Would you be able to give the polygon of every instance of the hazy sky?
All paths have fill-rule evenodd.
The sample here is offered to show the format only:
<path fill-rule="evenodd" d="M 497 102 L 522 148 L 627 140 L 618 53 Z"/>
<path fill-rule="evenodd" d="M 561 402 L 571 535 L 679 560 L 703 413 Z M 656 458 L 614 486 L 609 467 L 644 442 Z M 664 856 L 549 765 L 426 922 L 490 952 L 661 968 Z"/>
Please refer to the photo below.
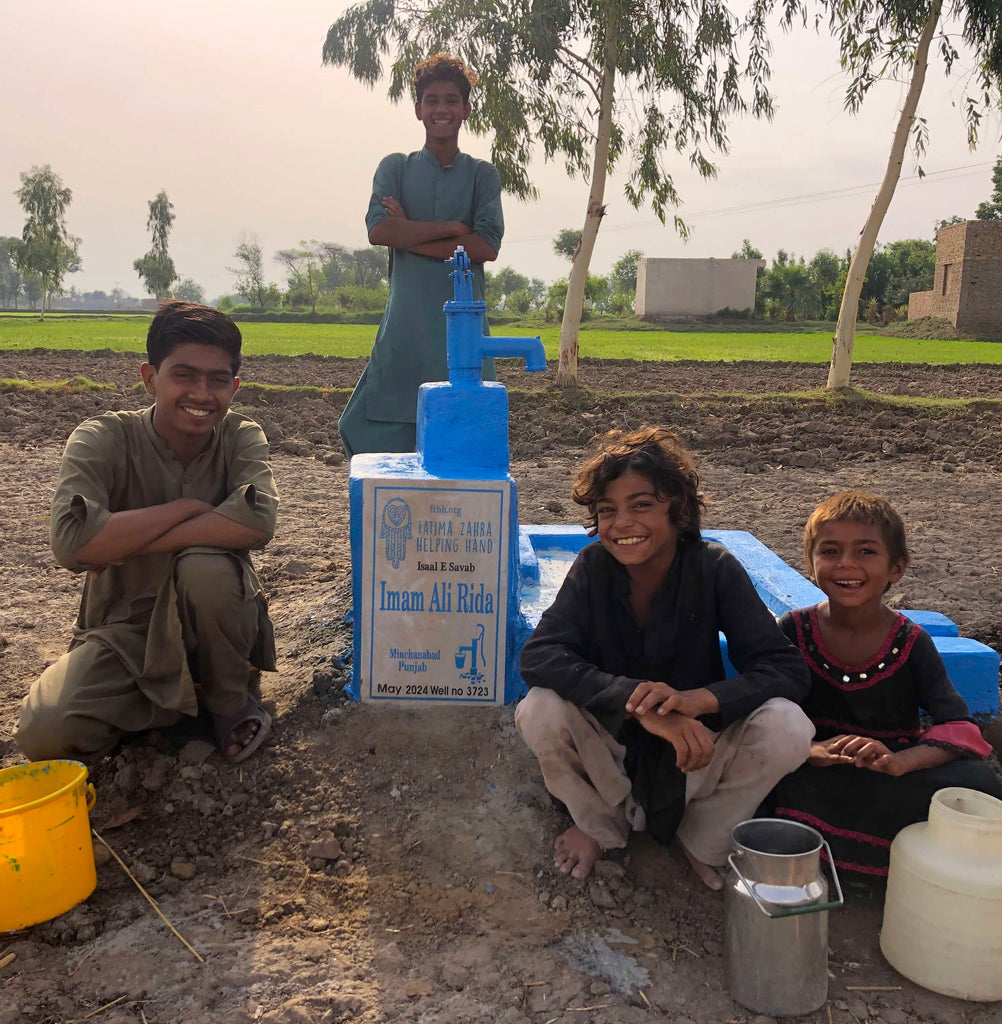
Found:
<path fill-rule="evenodd" d="M 256 233 L 265 253 L 268 280 L 283 282 L 273 252 L 311 238 L 356 247 L 366 243 L 363 219 L 376 163 L 387 152 L 419 149 L 424 135 L 410 105 L 390 105 L 383 84 L 370 91 L 319 60 L 328 24 L 348 5 L 338 0 L 91 0 L 0 0 L 0 234 L 19 235 L 25 218 L 14 196 L 20 172 L 47 162 L 73 192 L 68 228 L 82 239 L 83 271 L 66 279 L 80 290 L 142 289 L 131 263 L 148 249 L 147 202 L 165 188 L 176 209 L 170 248 L 179 272 L 203 285 L 210 299 L 233 288 L 232 252 L 244 233 Z M 884 170 L 902 84 L 883 82 L 873 91 L 863 115 L 852 119 L 840 109 L 844 85 L 833 43 L 803 29 L 793 35 L 775 34 L 773 89 L 779 111 L 773 122 L 734 121 L 730 153 L 721 157 L 716 181 L 702 182 L 680 155 L 671 161 L 693 236 L 685 244 L 648 211 L 634 211 L 623 197 L 621 177 L 609 180 L 608 211 L 596 248 L 592 269 L 604 273 L 627 248 L 641 249 L 649 256 L 727 257 L 747 237 L 771 259 L 779 247 L 809 256 L 825 245 L 839 251 L 854 244 Z M 945 80 L 938 68 L 929 75 L 920 112 L 929 122 L 931 140 L 921 183 L 910 155 L 880 241 L 931 236 L 933 223 L 954 214 L 970 217 L 991 191 L 991 168 L 1000 149 L 998 115 L 986 121 L 978 151 L 968 151 L 960 112 L 967 67 Z M 588 186 L 541 160 L 531 169 L 541 198 L 528 206 L 508 197 L 505 207 L 506 233 L 498 263 L 550 281 L 565 273 L 568 265 L 552 252 L 552 237 L 563 227 L 581 227 Z M 465 135 L 464 150 L 489 157 L 489 140 Z"/>

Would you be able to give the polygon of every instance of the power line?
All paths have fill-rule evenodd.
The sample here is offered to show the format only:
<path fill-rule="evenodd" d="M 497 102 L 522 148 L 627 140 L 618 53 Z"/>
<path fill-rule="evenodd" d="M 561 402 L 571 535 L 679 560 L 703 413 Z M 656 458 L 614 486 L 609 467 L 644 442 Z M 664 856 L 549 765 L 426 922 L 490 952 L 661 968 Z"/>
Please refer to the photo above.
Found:
<path fill-rule="evenodd" d="M 819 192 L 771 199 L 735 206 L 707 210 L 687 212 L 680 208 L 679 213 L 689 223 L 702 219 L 752 212 L 760 212 L 785 207 L 852 197 L 866 193 L 880 186 L 880 181 Z M 985 168 L 994 166 L 993 162 L 988 161 L 917 175 L 912 175 L 900 178 L 897 187 L 909 187 L 923 182 L 948 180 L 982 173 Z M 603 234 L 620 231 L 630 231 L 664 227 L 659 220 L 649 220 L 616 224 L 603 224 L 602 229 Z M 548 236 L 539 235 L 525 238 L 505 239 L 505 247 L 515 244 L 550 240 Z"/>

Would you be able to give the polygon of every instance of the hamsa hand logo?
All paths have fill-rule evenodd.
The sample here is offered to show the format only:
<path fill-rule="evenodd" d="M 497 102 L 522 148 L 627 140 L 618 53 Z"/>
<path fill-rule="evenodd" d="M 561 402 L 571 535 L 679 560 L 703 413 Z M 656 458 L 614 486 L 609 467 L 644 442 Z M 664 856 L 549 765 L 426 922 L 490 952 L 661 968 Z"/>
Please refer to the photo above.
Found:
<path fill-rule="evenodd" d="M 412 536 L 411 519 L 411 512 L 407 502 L 400 498 L 392 498 L 384 505 L 380 533 L 380 538 L 385 540 L 385 556 L 395 570 L 405 560 L 407 541 Z"/>

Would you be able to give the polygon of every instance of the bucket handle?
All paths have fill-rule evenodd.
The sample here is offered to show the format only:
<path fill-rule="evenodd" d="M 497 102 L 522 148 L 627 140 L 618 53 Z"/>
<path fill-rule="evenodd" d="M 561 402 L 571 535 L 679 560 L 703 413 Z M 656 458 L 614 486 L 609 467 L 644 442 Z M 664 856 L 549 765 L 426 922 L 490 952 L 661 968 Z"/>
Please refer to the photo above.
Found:
<path fill-rule="evenodd" d="M 90 812 L 96 804 L 96 793 L 94 785 L 91 783 L 87 783 L 85 790 L 87 803 L 86 804 L 87 811 Z"/>
<path fill-rule="evenodd" d="M 760 910 L 769 918 L 776 919 L 813 913 L 840 908 L 844 903 L 844 899 L 831 851 L 828 842 L 822 838 L 822 842 L 828 855 L 828 862 L 837 893 L 837 900 L 787 908 L 779 908 L 773 905 L 773 911 L 769 910 L 756 891 L 756 884 L 745 877 L 737 865 L 733 851 L 728 857 L 728 863 L 746 887 Z"/>

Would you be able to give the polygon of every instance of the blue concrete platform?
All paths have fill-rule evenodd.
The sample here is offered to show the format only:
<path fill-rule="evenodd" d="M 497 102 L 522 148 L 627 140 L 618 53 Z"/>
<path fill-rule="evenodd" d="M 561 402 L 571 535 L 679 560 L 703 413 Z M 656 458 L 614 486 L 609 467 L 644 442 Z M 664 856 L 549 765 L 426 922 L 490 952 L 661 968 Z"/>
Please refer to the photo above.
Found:
<path fill-rule="evenodd" d="M 518 526 L 517 488 L 509 470 L 508 399 L 502 384 L 482 381 L 482 360 L 488 356 L 524 357 L 527 371 L 547 369 L 541 339 L 484 335 L 485 303 L 473 298 L 473 272 L 468 254 L 460 246 L 449 261 L 455 297 L 444 305 L 449 381 L 422 384 L 416 410 L 416 453 L 359 455 L 352 457 L 349 488 L 355 659 L 348 692 L 354 699 L 471 704 L 514 703 L 526 690 L 517 665 L 524 643 L 555 596 L 576 554 L 592 541 L 581 527 Z M 933 637 L 953 682 L 975 714 L 988 718 L 999 712 L 998 654 L 980 643 L 959 637 L 956 625 L 936 612 L 908 611 Z M 764 602 L 775 615 L 822 601 L 824 594 L 747 531 L 706 531 L 705 536 L 724 545 L 742 562 Z M 726 640 L 720 637 L 726 665 Z"/>
<path fill-rule="evenodd" d="M 593 541 L 582 527 L 560 526 L 520 526 L 518 539 L 519 587 L 519 617 L 510 639 L 509 672 L 525 690 L 517 671 L 521 649 L 543 612 L 552 602 L 571 564 L 580 550 Z M 999 655 L 991 648 L 972 639 L 959 637 L 957 625 L 939 612 L 902 609 L 902 613 L 929 631 L 944 662 L 951 680 L 974 714 L 980 717 L 995 717 L 999 710 Z M 746 531 L 704 530 L 703 536 L 726 547 L 740 560 L 765 604 L 777 617 L 790 610 L 815 604 L 825 599 L 822 591 L 791 567 L 763 543 Z M 726 640 L 721 636 L 722 650 L 729 675 L 735 672 L 726 658 Z"/>

